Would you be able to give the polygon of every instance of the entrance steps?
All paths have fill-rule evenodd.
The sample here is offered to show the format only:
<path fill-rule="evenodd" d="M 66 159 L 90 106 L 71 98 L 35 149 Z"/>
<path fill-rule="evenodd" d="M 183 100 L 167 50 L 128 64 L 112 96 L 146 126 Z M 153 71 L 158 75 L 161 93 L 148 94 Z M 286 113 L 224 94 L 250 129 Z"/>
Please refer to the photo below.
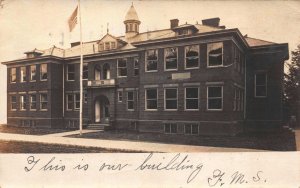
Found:
<path fill-rule="evenodd" d="M 286 131 L 293 133 L 295 133 L 295 130 L 292 128 L 288 126 L 283 126 L 283 129 Z"/>
<path fill-rule="evenodd" d="M 86 129 L 91 130 L 105 130 L 109 127 L 111 126 L 109 124 L 99 123 L 92 123 L 94 124 L 89 124 Z"/>

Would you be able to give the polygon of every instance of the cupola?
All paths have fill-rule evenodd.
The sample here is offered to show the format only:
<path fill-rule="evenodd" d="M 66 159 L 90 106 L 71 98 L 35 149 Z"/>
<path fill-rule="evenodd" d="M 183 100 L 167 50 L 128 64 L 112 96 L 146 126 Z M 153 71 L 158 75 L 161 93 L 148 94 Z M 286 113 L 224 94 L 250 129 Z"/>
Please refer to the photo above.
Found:
<path fill-rule="evenodd" d="M 134 4 L 132 4 L 125 17 L 124 23 L 125 25 L 125 36 L 126 38 L 130 38 L 138 34 L 139 32 L 139 26 L 141 22 L 140 22 L 136 11 L 133 5 Z"/>

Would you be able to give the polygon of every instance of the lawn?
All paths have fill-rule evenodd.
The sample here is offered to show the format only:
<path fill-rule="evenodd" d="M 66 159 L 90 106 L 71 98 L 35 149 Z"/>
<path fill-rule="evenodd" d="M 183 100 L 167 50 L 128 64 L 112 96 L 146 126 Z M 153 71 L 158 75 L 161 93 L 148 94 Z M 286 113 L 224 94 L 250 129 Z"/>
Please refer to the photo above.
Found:
<path fill-rule="evenodd" d="M 0 132 L 5 133 L 23 134 L 34 135 L 43 135 L 57 133 L 68 131 L 71 131 L 69 130 L 62 129 L 58 129 L 40 128 L 22 127 L 17 127 L 4 125 L 0 125 Z"/>
<path fill-rule="evenodd" d="M 279 151 L 296 151 L 295 134 L 284 130 L 281 132 L 273 132 L 265 133 L 267 132 L 252 133 L 242 134 L 234 136 L 221 136 L 183 135 L 162 134 L 154 133 L 141 133 L 124 131 L 116 130 L 101 132 L 90 133 L 86 133 L 81 136 L 79 135 L 73 135 L 69 137 L 75 137 L 97 139 L 122 140 L 133 141 L 154 142 L 176 144 L 194 145 L 203 146 L 223 147 L 240 148 L 257 149 Z"/>
<path fill-rule="evenodd" d="M 295 151 L 296 147 L 295 134 L 286 130 L 282 129 L 281 131 L 271 132 L 246 133 L 234 136 L 224 136 L 182 135 L 163 134 L 155 133 L 142 133 L 118 130 L 104 131 L 97 132 L 93 133 L 86 133 L 82 135 L 73 135 L 68 137 L 88 138 L 93 139 L 121 140 L 132 141 L 148 142 L 163 143 L 178 144 L 193 145 L 204 146 L 223 147 L 240 148 L 257 149 L 277 151 Z M 38 135 L 42 135 L 62 132 L 71 130 L 55 129 L 27 128 L 21 127 L 9 127 L 3 124 L 0 128 L 0 132 L 9 133 L 23 134 Z M 54 147 L 60 151 L 58 147 Z"/>
<path fill-rule="evenodd" d="M 128 151 L 97 148 L 91 148 L 72 146 L 53 144 L 44 144 L 28 142 L 8 141 L 1 141 L 0 139 L 0 153 L 109 153 L 118 153 L 122 152 L 123 153 Z"/>

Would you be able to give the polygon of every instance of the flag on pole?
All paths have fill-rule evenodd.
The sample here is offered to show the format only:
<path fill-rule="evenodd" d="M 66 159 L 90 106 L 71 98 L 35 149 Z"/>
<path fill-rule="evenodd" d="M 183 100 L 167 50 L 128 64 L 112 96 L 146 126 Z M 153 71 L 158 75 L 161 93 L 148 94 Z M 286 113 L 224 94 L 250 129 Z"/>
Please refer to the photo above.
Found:
<path fill-rule="evenodd" d="M 75 10 L 73 12 L 68 21 L 69 29 L 70 32 L 72 32 L 72 31 L 76 25 L 77 23 L 78 18 L 77 20 L 78 14 L 78 5 Z"/>

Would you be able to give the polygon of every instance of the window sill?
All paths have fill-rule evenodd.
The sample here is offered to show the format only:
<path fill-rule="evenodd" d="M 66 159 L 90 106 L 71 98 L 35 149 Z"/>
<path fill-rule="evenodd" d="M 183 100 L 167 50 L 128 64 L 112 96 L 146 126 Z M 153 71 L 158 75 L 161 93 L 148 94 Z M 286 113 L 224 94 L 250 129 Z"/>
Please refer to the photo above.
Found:
<path fill-rule="evenodd" d="M 46 80 L 48 79 L 42 79 L 39 81 L 44 82 L 48 81 Z"/>
<path fill-rule="evenodd" d="M 40 111 L 49 111 L 46 109 L 40 109 Z"/>
<path fill-rule="evenodd" d="M 35 109 L 30 109 L 30 111 L 38 111 Z"/>
<path fill-rule="evenodd" d="M 158 72 L 158 70 L 155 70 L 151 71 L 145 71 L 145 73 L 153 73 Z"/>
<path fill-rule="evenodd" d="M 164 109 L 164 111 L 178 111 L 178 109 Z"/>
<path fill-rule="evenodd" d="M 199 133 L 195 134 L 188 133 L 184 133 L 184 135 L 189 136 L 195 136 L 199 135 Z"/>
<path fill-rule="evenodd" d="M 177 132 L 175 133 L 170 133 L 164 132 L 164 134 L 173 135 L 179 134 Z"/>
<path fill-rule="evenodd" d="M 36 82 L 36 80 L 30 80 L 30 82 Z"/>
<path fill-rule="evenodd" d="M 206 111 L 211 112 L 220 112 L 224 110 L 222 109 L 206 109 Z"/>
<path fill-rule="evenodd" d="M 207 65 L 207 68 L 224 68 L 225 67 L 222 63 L 222 65 L 211 66 Z"/>
<path fill-rule="evenodd" d="M 12 109 L 9 111 L 17 111 L 17 109 Z"/>
<path fill-rule="evenodd" d="M 166 72 L 178 71 L 178 69 L 164 69 L 165 73 Z"/>
<path fill-rule="evenodd" d="M 199 111 L 199 109 L 184 109 L 184 111 Z"/>
<path fill-rule="evenodd" d="M 267 98 L 267 96 L 255 96 L 255 98 Z"/>
<path fill-rule="evenodd" d="M 76 80 L 65 80 L 68 82 L 74 82 Z"/>
<path fill-rule="evenodd" d="M 127 78 L 127 76 L 117 76 L 117 78 Z"/>
<path fill-rule="evenodd" d="M 145 111 L 159 111 L 156 109 L 145 109 Z"/>
<path fill-rule="evenodd" d="M 132 112 L 136 110 L 132 109 L 127 109 L 127 111 L 131 111 Z"/>
<path fill-rule="evenodd" d="M 199 69 L 199 65 L 198 67 L 194 67 L 188 68 L 184 67 L 184 70 L 192 70 Z"/>

